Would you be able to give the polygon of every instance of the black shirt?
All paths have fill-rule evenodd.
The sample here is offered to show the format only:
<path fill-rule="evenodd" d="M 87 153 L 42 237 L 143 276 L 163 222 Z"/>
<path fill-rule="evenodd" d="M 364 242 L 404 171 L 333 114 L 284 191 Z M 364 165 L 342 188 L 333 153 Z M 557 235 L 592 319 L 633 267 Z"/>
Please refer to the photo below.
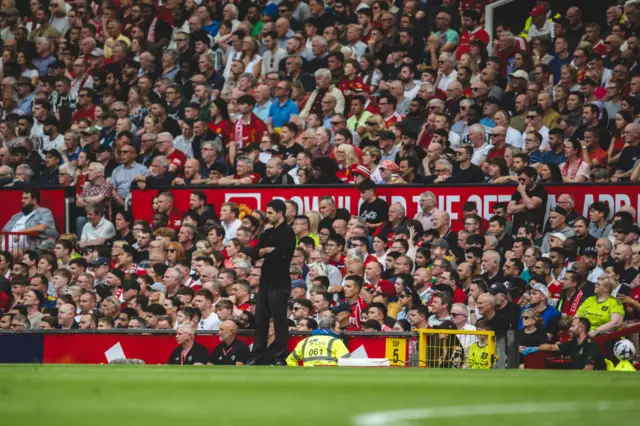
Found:
<path fill-rule="evenodd" d="M 469 168 L 462 170 L 464 169 L 457 168 L 454 172 L 451 178 L 447 179 L 447 183 L 480 183 L 484 182 L 484 175 L 480 167 L 479 167 L 474 164 L 470 164 Z"/>
<path fill-rule="evenodd" d="M 192 347 L 183 360 L 181 360 L 181 354 L 183 350 L 182 346 L 176 347 L 168 359 L 167 364 L 172 365 L 192 365 L 195 363 L 207 364 L 209 360 L 209 355 L 207 349 L 201 344 L 194 342 Z"/>
<path fill-rule="evenodd" d="M 606 365 L 599 344 L 587 338 L 580 345 L 575 339 L 565 343 L 558 344 L 560 354 L 563 356 L 569 356 L 571 359 L 571 369 L 580 370 L 584 369 L 586 365 L 593 364 L 594 370 L 606 370 Z"/>
<path fill-rule="evenodd" d="M 256 260 L 260 258 L 259 251 L 263 248 L 275 247 L 272 252 L 265 255 L 260 282 L 260 288 L 265 288 L 269 290 L 276 289 L 291 289 L 291 281 L 289 270 L 294 250 L 296 246 L 296 236 L 292 229 L 284 222 L 277 227 L 266 230 L 261 236 L 257 244 L 253 249 L 252 258 Z"/>
<path fill-rule="evenodd" d="M 497 311 L 496 312 L 492 319 L 484 318 L 489 324 L 495 333 L 496 337 L 505 337 L 509 329 L 507 320 L 504 315 L 503 315 Z"/>
<path fill-rule="evenodd" d="M 291 185 L 295 184 L 293 178 L 287 173 L 284 172 L 274 178 L 265 177 L 260 180 L 259 185 Z"/>
<path fill-rule="evenodd" d="M 338 208 L 335 217 L 331 218 L 327 217 L 322 219 L 319 224 L 318 229 L 328 228 L 332 230 L 332 226 L 333 222 L 337 219 L 342 219 L 348 222 L 351 217 L 350 213 L 346 209 Z"/>
<path fill-rule="evenodd" d="M 537 185 L 531 190 L 527 190 L 526 193 L 531 198 L 536 197 L 541 199 L 542 201 L 541 205 L 537 208 L 532 210 L 526 209 L 519 213 L 514 215 L 512 231 L 512 234 L 516 234 L 519 228 L 525 224 L 525 222 L 535 224 L 540 230 L 544 220 L 548 196 L 547 192 L 541 185 Z M 519 204 L 523 203 L 521 194 L 517 191 L 512 196 L 511 200 Z"/>
<path fill-rule="evenodd" d="M 616 169 L 626 172 L 632 169 L 638 159 L 640 159 L 640 146 L 630 147 L 630 146 L 623 149 L 620 156 L 619 160 L 616 165 Z"/>
<path fill-rule="evenodd" d="M 496 309 L 496 314 L 501 315 L 505 318 L 508 330 L 515 330 L 517 329 L 520 317 L 520 308 L 513 302 L 509 301 L 504 308 L 500 309 Z"/>
<path fill-rule="evenodd" d="M 593 237 L 590 233 L 585 238 L 579 239 L 575 236 L 567 238 L 576 242 L 577 248 L 577 255 L 579 259 L 584 253 L 585 248 L 590 247 L 596 247 L 597 238 Z"/>
<path fill-rule="evenodd" d="M 235 338 L 231 345 L 229 346 L 222 342 L 212 351 L 210 361 L 213 365 L 236 365 L 237 362 L 246 363 L 250 356 L 250 350 L 247 344 Z"/>
<path fill-rule="evenodd" d="M 46 168 L 41 172 L 40 177 L 40 184 L 44 187 L 51 187 L 59 185 L 59 170 L 57 167 L 53 170 Z"/>
<path fill-rule="evenodd" d="M 300 144 L 296 143 L 295 143 L 290 147 L 283 147 L 284 159 L 285 160 L 292 158 L 297 158 L 298 154 L 304 151 L 304 149 Z"/>
<path fill-rule="evenodd" d="M 373 202 L 363 202 L 359 209 L 359 216 L 363 219 L 369 224 L 374 224 L 388 221 L 388 215 L 389 205 L 385 201 L 380 198 L 376 198 Z"/>

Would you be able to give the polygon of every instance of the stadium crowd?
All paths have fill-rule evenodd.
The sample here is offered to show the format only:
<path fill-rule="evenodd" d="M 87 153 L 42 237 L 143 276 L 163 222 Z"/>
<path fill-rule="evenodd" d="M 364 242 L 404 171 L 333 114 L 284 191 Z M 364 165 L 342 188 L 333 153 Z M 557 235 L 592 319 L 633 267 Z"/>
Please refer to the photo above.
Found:
<path fill-rule="evenodd" d="M 498 336 L 518 329 L 523 348 L 568 340 L 580 330 L 590 337 L 612 331 L 640 315 L 640 232 L 635 209 L 594 202 L 586 218 L 575 210 L 570 186 L 545 218 L 548 203 L 547 184 L 640 181 L 640 66 L 640 3 L 608 2 L 606 18 L 600 22 L 583 20 L 583 10 L 574 6 L 555 11 L 550 1 L 538 0 L 525 23 L 497 23 L 492 43 L 483 26 L 485 0 L 402 1 L 288 0 L 269 2 L 198 0 L 177 1 L 1 0 L 2 100 L 0 107 L 0 185 L 23 189 L 22 208 L 2 229 L 32 233 L 5 240 L 0 259 L 0 328 L 175 329 L 186 323 L 198 330 L 252 329 L 262 262 L 253 249 L 269 224 L 264 211 L 241 212 L 234 202 L 213 207 L 197 186 L 232 185 L 356 184 L 362 198 L 358 217 L 338 208 L 331 196 L 321 198 L 319 211 L 301 212 L 297 204 L 288 200 L 285 221 L 295 232 L 297 245 L 291 261 L 290 328 L 313 331 L 325 317 L 336 317 L 340 330 L 403 331 L 425 327 L 494 330 Z M 418 215 L 407 218 L 404 206 L 377 198 L 376 187 L 387 184 L 448 184 L 514 184 L 511 202 L 495 204 L 491 218 L 481 218 L 474 203 L 465 203 L 463 219 L 452 222 L 431 191 L 422 193 Z M 62 234 L 34 188 L 76 188 L 75 234 Z M 152 221 L 131 216 L 131 189 L 156 189 Z M 191 185 L 190 210 L 177 211 L 169 188 Z M 185 326 L 178 340 L 193 345 L 193 330 Z M 467 350 L 479 341 L 469 338 L 458 342 Z M 38 242 L 37 250 L 23 250 L 27 242 Z"/>

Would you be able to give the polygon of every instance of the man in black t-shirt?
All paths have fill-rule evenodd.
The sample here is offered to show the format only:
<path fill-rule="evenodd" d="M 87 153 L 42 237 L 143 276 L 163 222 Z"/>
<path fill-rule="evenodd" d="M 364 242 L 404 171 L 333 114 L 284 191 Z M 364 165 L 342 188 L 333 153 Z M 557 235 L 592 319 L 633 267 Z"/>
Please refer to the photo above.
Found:
<path fill-rule="evenodd" d="M 220 326 L 218 334 L 220 338 L 221 342 L 212 352 L 210 362 L 215 365 L 244 365 L 250 357 L 250 349 L 248 345 L 240 340 L 236 339 L 237 329 L 237 325 L 232 320 L 225 320 Z"/>
<path fill-rule="evenodd" d="M 359 216 L 365 220 L 368 229 L 371 233 L 382 224 L 388 220 L 389 205 L 383 200 L 377 197 L 375 191 L 375 185 L 372 181 L 367 179 L 357 187 L 363 201 L 359 209 Z"/>
<path fill-rule="evenodd" d="M 318 229 L 325 228 L 333 229 L 332 226 L 334 220 L 338 219 L 342 219 L 348 222 L 351 217 L 349 211 L 343 208 L 338 209 L 332 196 L 323 196 L 319 202 L 319 210 L 322 216 L 322 219 L 319 224 Z"/>
<path fill-rule="evenodd" d="M 540 230 L 542 229 L 548 197 L 547 191 L 541 186 L 536 184 L 537 174 L 535 168 L 528 166 L 520 170 L 520 175 L 518 179 L 519 183 L 517 190 L 512 196 L 512 198 L 508 205 L 507 212 L 509 215 L 513 215 L 513 221 L 512 234 L 516 235 L 520 227 L 527 224 L 533 224 Z"/>
<path fill-rule="evenodd" d="M 166 364 L 173 365 L 205 365 L 208 361 L 208 350 L 202 345 L 194 341 L 194 331 L 193 326 L 189 323 L 183 323 L 178 328 L 176 335 L 176 340 L 179 346 L 172 352 Z"/>
<path fill-rule="evenodd" d="M 539 351 L 559 351 L 562 356 L 566 357 L 570 357 L 570 369 L 579 370 L 606 370 L 607 368 L 599 344 L 589 339 L 588 334 L 591 327 L 591 322 L 586 318 L 582 318 L 575 317 L 569 330 L 574 340 L 565 343 L 555 344 L 543 344 L 536 348 L 528 348 L 524 354 L 533 353 Z"/>
<path fill-rule="evenodd" d="M 488 292 L 494 296 L 496 303 L 495 309 L 496 311 L 496 315 L 501 316 L 505 322 L 508 330 L 515 330 L 517 329 L 520 316 L 520 309 L 516 304 L 508 300 L 507 294 L 509 290 L 504 283 L 496 283 L 491 285 Z"/>

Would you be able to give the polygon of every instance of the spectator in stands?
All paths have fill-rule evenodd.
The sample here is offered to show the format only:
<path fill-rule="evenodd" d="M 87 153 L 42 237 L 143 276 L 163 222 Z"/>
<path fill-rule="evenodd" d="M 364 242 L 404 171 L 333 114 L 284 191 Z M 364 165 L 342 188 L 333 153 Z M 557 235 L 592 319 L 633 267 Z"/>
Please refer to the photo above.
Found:
<path fill-rule="evenodd" d="M 30 232 L 37 233 L 39 237 L 23 236 L 14 236 L 12 245 L 22 248 L 30 245 L 28 241 L 35 241 L 35 238 L 44 239 L 57 237 L 57 234 L 54 219 L 50 210 L 39 206 L 40 198 L 40 191 L 32 189 L 28 189 L 23 191 L 21 202 L 21 212 L 14 214 L 3 228 L 3 231 L 10 232 Z"/>

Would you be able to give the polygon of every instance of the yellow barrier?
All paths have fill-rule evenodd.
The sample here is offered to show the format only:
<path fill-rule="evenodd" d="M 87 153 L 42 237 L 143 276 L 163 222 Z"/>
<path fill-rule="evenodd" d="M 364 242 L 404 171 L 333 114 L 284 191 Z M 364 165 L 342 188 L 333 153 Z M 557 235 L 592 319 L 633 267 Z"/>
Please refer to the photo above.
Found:
<path fill-rule="evenodd" d="M 487 369 L 492 368 L 496 360 L 495 341 L 495 331 L 476 331 L 429 329 L 418 329 L 419 337 L 419 366 L 431 368 L 456 368 Z"/>

